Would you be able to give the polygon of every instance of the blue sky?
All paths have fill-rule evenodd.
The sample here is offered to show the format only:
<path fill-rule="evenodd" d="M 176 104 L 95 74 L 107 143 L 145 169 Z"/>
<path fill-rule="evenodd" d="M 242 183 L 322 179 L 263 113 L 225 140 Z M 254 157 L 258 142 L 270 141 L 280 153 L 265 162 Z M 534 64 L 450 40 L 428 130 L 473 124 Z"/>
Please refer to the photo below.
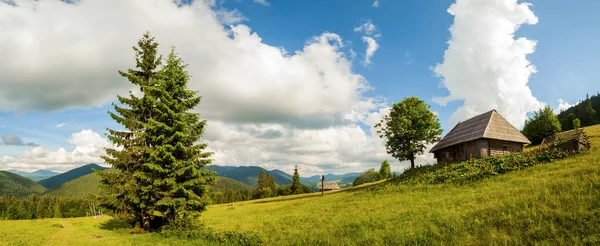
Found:
<path fill-rule="evenodd" d="M 426 101 L 438 115 L 446 133 L 457 120 L 470 115 L 453 114 L 464 104 L 462 100 L 451 101 L 443 107 L 432 98 L 449 96 L 448 90 L 442 83 L 442 77 L 434 71 L 435 65 L 444 63 L 444 53 L 449 47 L 447 42 L 452 38 L 449 28 L 455 21 L 454 16 L 448 13 L 448 8 L 456 1 L 403 1 L 379 0 L 379 7 L 373 7 L 373 1 L 317 0 L 294 1 L 270 0 L 267 6 L 252 0 L 217 1 L 209 9 L 214 12 L 223 11 L 244 17 L 233 24 L 246 26 L 261 39 L 264 46 L 284 48 L 290 56 L 310 45 L 313 39 L 327 33 L 338 34 L 344 45 L 337 51 L 350 61 L 351 74 L 362 75 L 373 89 L 359 94 L 360 98 L 384 99 L 387 103 L 365 110 L 364 117 L 408 96 L 417 96 Z M 532 96 L 527 103 L 536 104 L 535 99 L 557 109 L 560 98 L 571 104 L 599 90 L 597 78 L 593 73 L 599 64 L 597 57 L 600 52 L 597 42 L 600 38 L 600 18 L 596 14 L 600 9 L 600 2 L 592 0 L 572 1 L 547 0 L 531 0 L 529 8 L 537 17 L 537 23 L 530 25 L 524 23 L 514 36 L 537 41 L 534 53 L 524 56 L 538 70 L 526 81 Z M 99 81 L 90 87 L 81 79 L 61 88 L 49 86 L 45 80 L 33 78 L 27 81 L 33 89 L 14 88 L 14 93 L 22 93 L 27 100 L 21 101 L 0 92 L 6 99 L 0 102 L 0 135 L 17 135 L 25 142 L 33 142 L 48 153 L 56 152 L 61 146 L 69 153 L 80 147 L 69 140 L 76 133 L 87 130 L 102 136 L 106 127 L 119 127 L 105 114 L 110 108 L 110 96 L 124 90 L 102 93 L 107 88 L 113 88 L 115 84 L 127 84 L 116 75 L 116 69 L 127 69 L 123 66 L 108 67 L 105 78 L 113 82 L 104 86 Z M 217 165 L 262 165 L 268 168 L 288 169 L 295 164 L 303 166 L 307 173 L 358 171 L 378 165 L 375 160 L 386 157 L 381 145 L 374 140 L 355 147 L 347 146 L 339 141 L 324 139 L 328 128 L 336 138 L 355 135 L 344 130 L 356 126 L 360 126 L 366 137 L 373 137 L 368 120 L 356 120 L 349 126 L 329 126 L 312 131 L 314 141 L 298 144 L 331 146 L 331 161 L 313 161 L 310 156 L 297 153 L 290 154 L 289 150 L 275 150 L 267 145 L 257 148 L 254 157 L 245 155 L 242 150 L 218 149 Z M 228 146 L 226 138 L 246 132 L 274 129 L 286 133 L 292 138 L 302 127 L 275 119 L 267 125 L 262 119 L 241 121 L 234 117 L 218 116 L 212 112 L 223 109 L 210 105 L 207 115 L 210 123 L 212 119 L 229 132 L 208 138 L 209 144 L 214 141 L 214 146 Z M 185 60 L 186 50 L 194 50 L 190 40 L 204 40 L 209 33 L 187 38 L 184 30 L 161 31 L 162 26 L 145 26 L 141 20 L 131 30 L 156 29 L 158 34 L 171 32 L 181 34 L 178 39 L 157 35 L 158 41 L 167 45 L 185 46 L 180 51 Z M 44 165 L 27 165 L 23 154 L 32 150 L 32 146 L 0 145 L 0 156 L 8 156 L 14 159 L 0 164 L 0 169 L 19 168 L 31 170 Z M 70 102 L 50 109 L 44 108 L 59 99 L 37 101 L 66 91 L 76 95 L 80 91 L 88 91 L 80 99 L 84 103 Z M 371 154 L 377 158 L 361 160 L 346 160 L 344 151 L 353 148 L 370 149 L 362 155 Z M 364 62 L 368 45 L 362 39 L 369 36 L 379 45 L 367 66 Z M 46 33 L 36 35 L 36 29 L 30 26 L 36 42 L 45 43 L 44 37 L 60 42 L 70 43 L 73 39 L 60 39 Z M 101 49 L 114 45 L 128 48 L 136 42 L 130 38 L 113 44 L 107 39 Z M 49 161 L 48 168 L 58 170 L 83 164 L 71 159 L 69 165 L 61 166 L 55 161 Z M 354 29 L 365 23 L 372 23 L 377 29 L 369 34 Z M 12 88 L 22 81 L 0 78 L 0 84 Z M 24 18 L 33 23 L 43 23 L 41 14 L 32 14 Z M 94 39 L 80 37 L 81 32 L 72 32 L 79 45 Z M 109 22 L 104 30 L 119 38 L 119 30 L 111 27 Z M 447 61 L 448 66 L 453 70 L 461 70 L 456 61 Z M 203 33 L 200 23 L 188 29 L 193 32 Z M 71 16 L 66 23 L 75 26 L 77 14 Z M 82 73 L 80 78 L 97 77 L 93 72 Z M 130 53 L 114 59 L 131 61 Z M 0 3 L 0 11 L 11 11 L 5 3 Z M 100 52 L 86 59 L 104 59 Z M 1 19 L 0 26 L 10 25 L 10 19 Z M 205 98 L 207 104 L 216 105 L 209 95 Z M 4 51 L 5 55 L 24 56 L 25 53 L 10 53 Z M 229 23 L 220 19 L 222 27 L 229 29 Z M 186 59 L 192 66 L 204 63 L 193 63 L 196 58 Z M 113 0 L 104 4 L 122 7 Z M 204 8 L 195 12 L 199 16 L 206 13 Z M 486 83 L 477 81 L 465 81 L 465 87 L 469 83 Z M 513 4 L 514 0 L 496 0 Z M 394 169 L 401 169 L 404 164 L 399 163 Z M 70 91 L 73 85 L 82 89 Z M 82 71 L 94 70 L 83 66 Z M 191 73 L 194 78 L 204 75 Z M 98 99 L 92 90 L 98 90 Z M 132 1 L 136 4 L 145 4 L 140 1 Z M 203 83 L 199 82 L 198 88 L 203 88 Z M 81 6 L 81 13 L 88 11 Z M 476 112 L 486 111 L 481 107 Z M 345 108 L 338 113 L 347 113 Z M 521 114 L 513 117 L 520 120 Z M 204 21 L 197 18 L 192 21 Z"/>

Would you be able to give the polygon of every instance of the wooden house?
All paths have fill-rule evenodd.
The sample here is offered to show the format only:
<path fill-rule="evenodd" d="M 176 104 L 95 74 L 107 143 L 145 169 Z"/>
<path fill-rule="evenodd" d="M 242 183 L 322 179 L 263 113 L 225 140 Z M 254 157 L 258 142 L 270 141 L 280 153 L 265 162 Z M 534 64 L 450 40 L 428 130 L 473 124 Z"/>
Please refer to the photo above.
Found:
<path fill-rule="evenodd" d="M 523 134 L 512 125 L 495 110 L 492 110 L 485 113 L 481 114 L 459 123 L 443 138 L 430 150 L 439 163 L 462 161 L 472 158 L 482 158 L 490 156 L 513 152 L 521 152 L 525 144 L 531 143 Z"/>
<path fill-rule="evenodd" d="M 336 183 L 324 183 L 324 188 L 322 188 L 320 183 L 318 184 L 319 188 L 319 191 L 328 191 L 335 190 L 339 190 L 342 188 Z"/>
<path fill-rule="evenodd" d="M 591 146 L 587 136 L 583 130 L 584 129 L 578 129 L 566 131 L 544 138 L 541 144 L 540 143 L 540 148 L 549 148 L 547 147 L 556 148 L 560 148 L 564 150 L 570 150 L 589 149 Z"/>

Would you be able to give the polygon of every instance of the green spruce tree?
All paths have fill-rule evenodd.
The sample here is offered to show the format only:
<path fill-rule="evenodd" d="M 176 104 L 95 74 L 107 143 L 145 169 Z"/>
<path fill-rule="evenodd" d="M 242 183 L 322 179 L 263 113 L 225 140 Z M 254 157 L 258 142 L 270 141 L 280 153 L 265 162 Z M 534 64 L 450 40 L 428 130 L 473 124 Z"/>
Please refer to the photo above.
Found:
<path fill-rule="evenodd" d="M 204 133 L 206 121 L 200 120 L 199 115 L 189 111 L 200 103 L 201 98 L 193 91 L 187 89 L 189 78 L 182 61 L 172 51 L 168 58 L 164 67 L 160 68 L 162 57 L 157 54 L 158 43 L 147 32 L 134 48 L 136 55 L 136 70 L 132 69 L 119 73 L 133 84 L 139 86 L 143 96 L 139 97 L 130 92 L 128 97 L 118 96 L 119 105 L 114 104 L 115 113 L 109 111 L 110 117 L 127 129 L 122 131 L 109 129 L 108 138 L 119 148 L 110 148 L 106 150 L 108 156 L 104 157 L 105 162 L 111 165 L 120 172 L 99 172 L 101 179 L 101 186 L 108 194 L 102 197 L 103 206 L 113 210 L 122 211 L 129 216 L 133 225 L 147 229 L 152 228 L 157 229 L 170 222 L 190 221 L 201 213 L 208 204 L 208 193 L 211 185 L 217 182 L 213 171 L 199 169 L 212 162 L 210 157 L 212 153 L 203 151 L 208 147 L 206 143 L 197 143 Z"/>
<path fill-rule="evenodd" d="M 301 192 L 301 188 L 300 177 L 298 171 L 297 166 L 295 166 L 294 173 L 292 179 L 291 190 L 291 194 L 300 194 Z"/>
<path fill-rule="evenodd" d="M 392 177 L 391 172 L 391 168 L 387 160 L 384 160 L 381 164 L 381 166 L 379 172 L 380 178 L 383 179 L 391 178 Z"/>
<path fill-rule="evenodd" d="M 98 172 L 101 178 L 100 187 L 105 190 L 107 195 L 102 198 L 102 206 L 113 210 L 121 211 L 130 216 L 131 223 L 135 226 L 148 228 L 153 203 L 155 203 L 150 185 L 153 181 L 151 177 L 147 175 L 148 156 L 153 150 L 144 137 L 143 133 L 148 122 L 151 117 L 152 105 L 153 100 L 150 96 L 149 90 L 157 84 L 157 74 L 162 60 L 157 51 L 158 44 L 149 33 L 145 33 L 143 38 L 139 40 L 137 47 L 133 47 L 136 57 L 136 69 L 130 69 L 126 72 L 119 71 L 120 75 L 126 78 L 133 84 L 140 88 L 143 96 L 137 97 L 130 90 L 129 97 L 116 96 L 121 105 L 112 104 L 116 112 L 108 112 L 111 118 L 123 126 L 126 130 L 118 130 L 108 129 L 108 137 L 118 148 L 106 148 L 107 156 L 103 157 L 104 161 L 120 172 Z"/>
<path fill-rule="evenodd" d="M 196 92 L 187 88 L 190 77 L 186 71 L 186 66 L 180 58 L 172 50 L 167 59 L 165 65 L 159 74 L 158 86 L 150 87 L 148 91 L 151 95 L 152 104 L 155 105 L 150 112 L 152 117 L 144 126 L 146 130 L 141 133 L 142 138 L 147 139 L 148 144 L 152 149 L 148 156 L 148 161 L 145 165 L 145 174 L 153 180 L 149 185 L 151 201 L 155 201 L 155 209 L 161 218 L 155 222 L 155 226 L 178 221 L 190 221 L 199 216 L 209 203 L 208 194 L 212 185 L 217 181 L 214 171 L 201 169 L 212 162 L 211 156 L 213 152 L 206 152 L 207 143 L 198 143 L 204 132 L 206 121 L 200 119 L 200 115 L 190 111 L 200 104 L 201 98 Z"/>

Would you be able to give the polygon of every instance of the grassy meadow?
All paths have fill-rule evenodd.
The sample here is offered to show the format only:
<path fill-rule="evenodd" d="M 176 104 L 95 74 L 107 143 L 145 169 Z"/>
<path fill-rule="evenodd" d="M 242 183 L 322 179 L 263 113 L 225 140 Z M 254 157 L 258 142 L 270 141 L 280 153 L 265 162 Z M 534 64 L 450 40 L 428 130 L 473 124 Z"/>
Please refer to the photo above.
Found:
<path fill-rule="evenodd" d="M 398 185 L 386 183 L 365 185 L 335 192 L 327 192 L 323 198 L 317 193 L 273 198 L 210 206 L 200 219 L 202 223 L 218 232 L 231 231 L 257 233 L 265 245 L 365 245 L 446 244 L 450 245 L 543 244 L 577 245 L 582 244 L 600 244 L 600 125 L 585 128 L 592 143 L 592 150 L 572 157 L 466 184 L 412 185 Z M 97 219 L 89 218 L 50 219 L 23 221 L 0 221 L 0 245 L 208 245 L 215 242 L 165 238 L 153 233 L 133 234 L 108 217 Z"/>

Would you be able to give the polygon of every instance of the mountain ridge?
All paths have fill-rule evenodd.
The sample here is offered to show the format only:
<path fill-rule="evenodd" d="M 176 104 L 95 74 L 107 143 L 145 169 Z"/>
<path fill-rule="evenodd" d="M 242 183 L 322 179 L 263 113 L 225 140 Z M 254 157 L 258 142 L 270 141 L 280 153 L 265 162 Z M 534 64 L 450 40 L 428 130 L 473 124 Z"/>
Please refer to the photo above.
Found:
<path fill-rule="evenodd" d="M 103 170 L 107 168 L 102 167 L 95 163 L 91 163 L 86 165 L 73 169 L 61 174 L 42 180 L 38 181 L 39 184 L 47 188 L 47 189 L 51 189 L 59 187 L 64 184 L 70 181 L 91 173 L 93 172 L 93 169 L 99 170 Z"/>

